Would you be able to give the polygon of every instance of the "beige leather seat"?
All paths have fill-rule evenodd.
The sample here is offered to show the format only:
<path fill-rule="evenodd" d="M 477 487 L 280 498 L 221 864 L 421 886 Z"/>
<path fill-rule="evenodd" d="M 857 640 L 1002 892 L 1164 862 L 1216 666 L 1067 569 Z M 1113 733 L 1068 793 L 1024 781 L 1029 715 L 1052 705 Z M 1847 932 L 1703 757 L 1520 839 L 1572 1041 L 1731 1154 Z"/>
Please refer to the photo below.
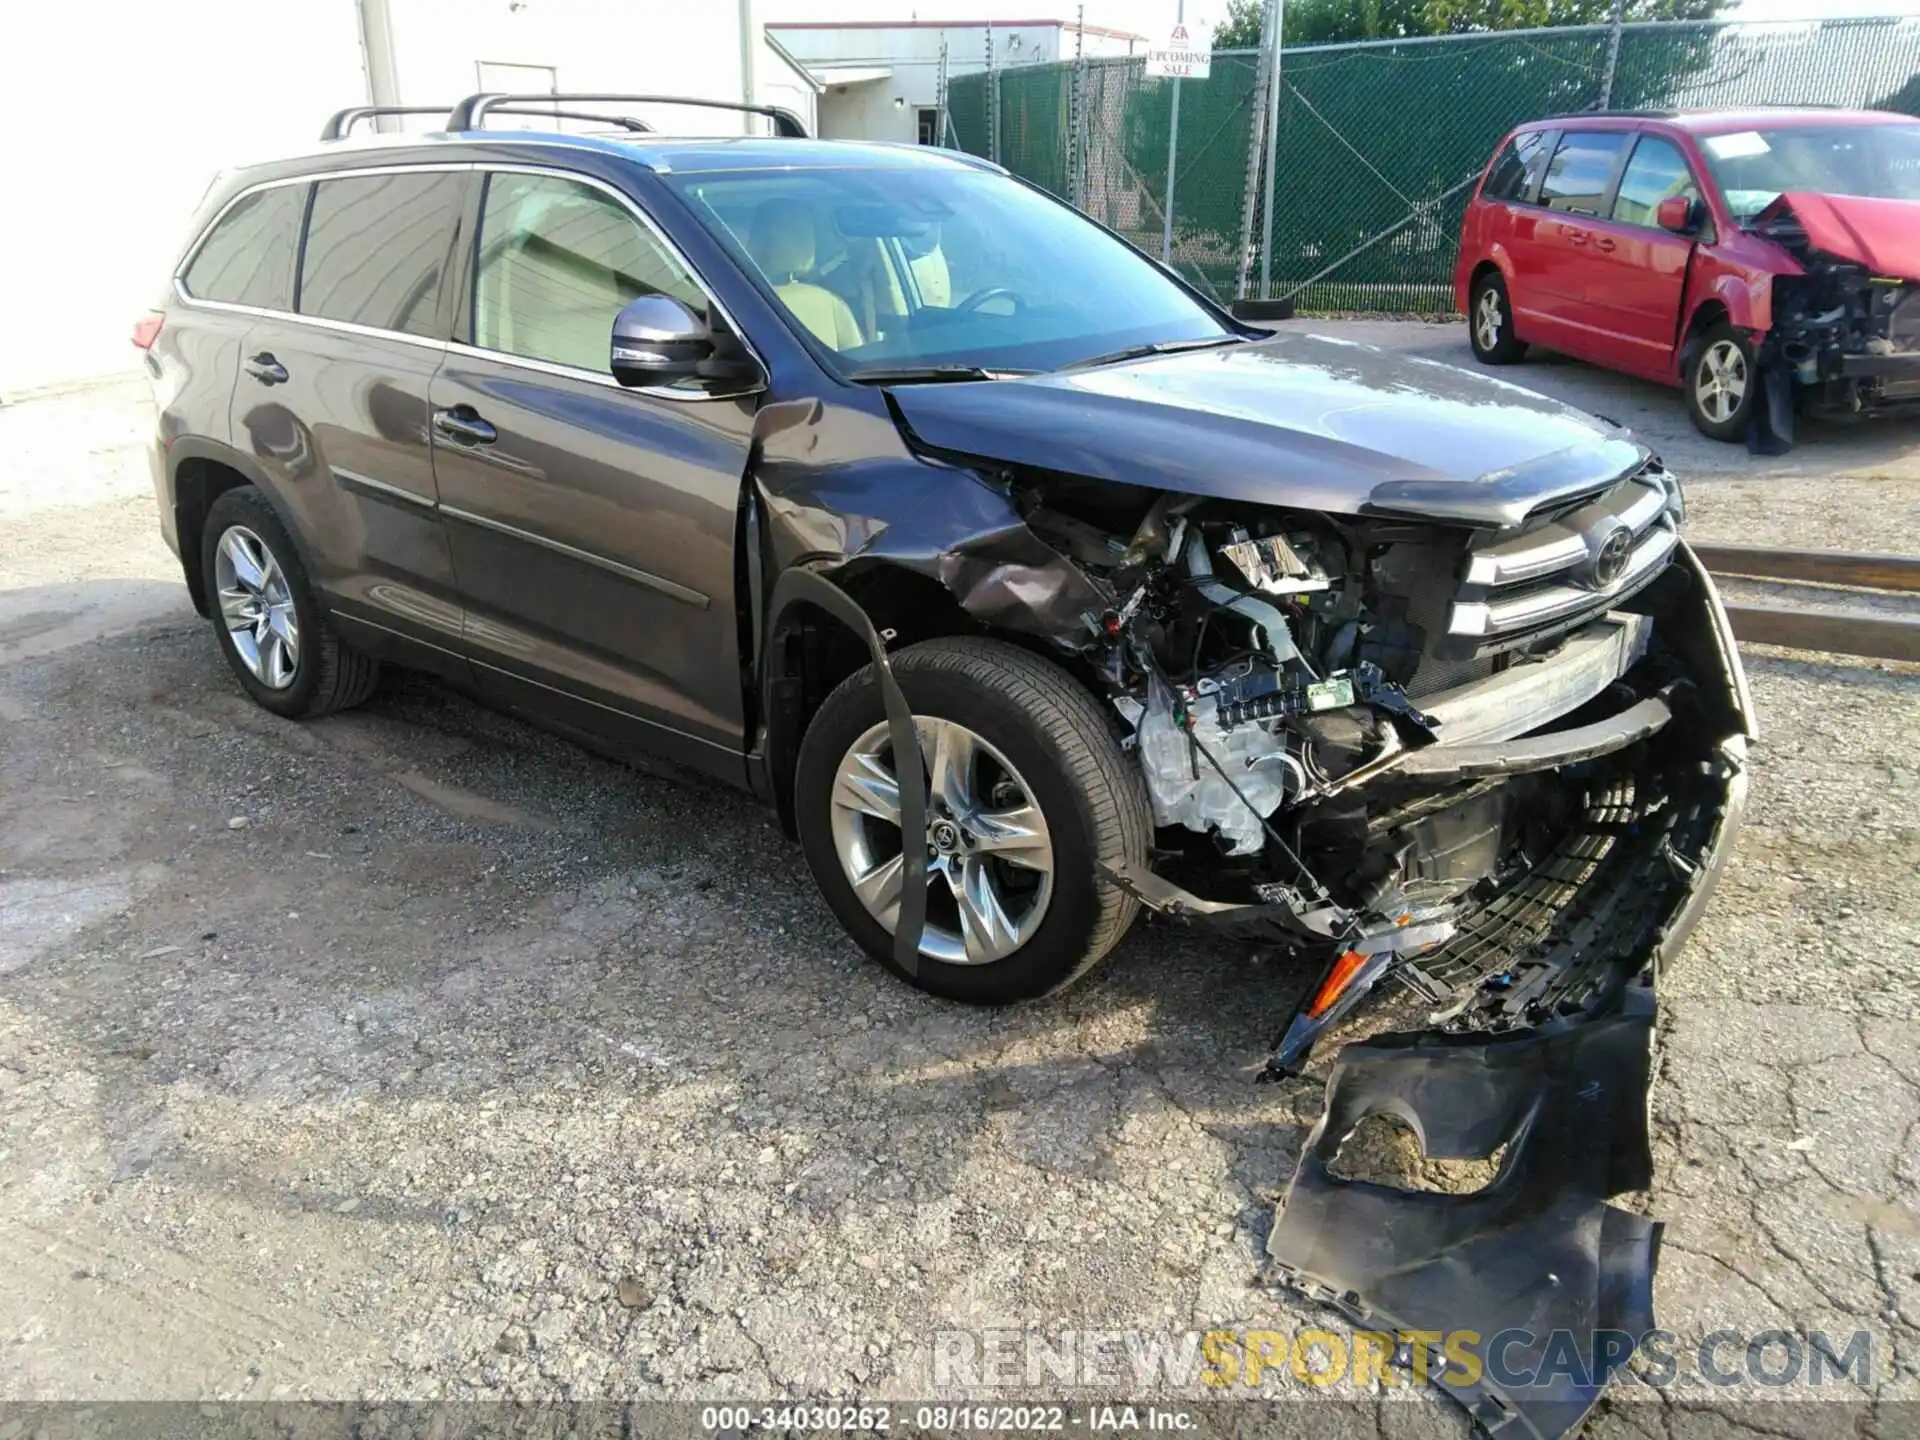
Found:
<path fill-rule="evenodd" d="M 842 298 L 826 288 L 798 277 L 813 271 L 815 253 L 814 218 L 810 207 L 797 199 L 781 198 L 765 201 L 755 211 L 747 241 L 748 252 L 774 287 L 777 296 L 803 326 L 829 348 L 840 352 L 865 343 L 852 310 Z"/>

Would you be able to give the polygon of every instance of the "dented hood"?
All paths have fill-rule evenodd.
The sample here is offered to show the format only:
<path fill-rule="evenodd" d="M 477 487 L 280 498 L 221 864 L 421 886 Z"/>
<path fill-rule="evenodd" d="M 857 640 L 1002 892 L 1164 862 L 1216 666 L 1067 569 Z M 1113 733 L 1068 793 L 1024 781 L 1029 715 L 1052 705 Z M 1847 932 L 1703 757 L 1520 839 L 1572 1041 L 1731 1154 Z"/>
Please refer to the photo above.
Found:
<path fill-rule="evenodd" d="M 936 451 L 1179 492 L 1343 514 L 1398 513 L 1472 525 L 1513 526 L 1538 506 L 1599 488 L 1640 466 L 1650 453 L 1611 423 L 1489 376 L 1349 342 L 1295 331 L 1266 340 L 1004 381 L 895 387 L 890 394 L 911 440 Z"/>
<path fill-rule="evenodd" d="M 1836 258 L 1862 265 L 1877 275 L 1920 281 L 1920 201 L 1790 191 L 1779 196 L 1756 219 L 1756 224 L 1791 213 L 1804 231 L 1811 248 Z"/>

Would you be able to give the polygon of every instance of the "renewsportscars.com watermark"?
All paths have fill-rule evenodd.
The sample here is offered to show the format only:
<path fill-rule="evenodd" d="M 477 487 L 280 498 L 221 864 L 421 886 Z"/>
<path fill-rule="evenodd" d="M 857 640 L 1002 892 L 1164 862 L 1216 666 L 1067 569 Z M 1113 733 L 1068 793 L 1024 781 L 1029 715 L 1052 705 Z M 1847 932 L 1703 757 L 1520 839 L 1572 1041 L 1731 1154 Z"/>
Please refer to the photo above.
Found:
<path fill-rule="evenodd" d="M 1080 1389 L 1144 1393 L 1150 1390 L 1187 1390 L 1224 1397 L 1238 1389 L 1292 1381 L 1323 1389 L 1425 1384 L 1431 1381 L 1470 1386 L 1488 1382 L 1507 1392 L 1560 1383 L 1588 1384 L 1613 1372 L 1660 1389 L 1678 1386 L 1837 1387 L 1851 1398 L 1870 1388 L 1874 1377 L 1872 1336 L 1863 1330 L 1832 1339 L 1823 1332 L 1717 1330 L 1691 1342 L 1660 1329 L 1636 1335 L 1614 1330 L 1539 1334 L 1517 1329 L 1487 1335 L 1473 1331 L 1305 1330 L 1224 1329 L 1175 1333 L 1127 1330 L 942 1330 L 932 1335 L 932 1378 L 935 1389 Z"/>

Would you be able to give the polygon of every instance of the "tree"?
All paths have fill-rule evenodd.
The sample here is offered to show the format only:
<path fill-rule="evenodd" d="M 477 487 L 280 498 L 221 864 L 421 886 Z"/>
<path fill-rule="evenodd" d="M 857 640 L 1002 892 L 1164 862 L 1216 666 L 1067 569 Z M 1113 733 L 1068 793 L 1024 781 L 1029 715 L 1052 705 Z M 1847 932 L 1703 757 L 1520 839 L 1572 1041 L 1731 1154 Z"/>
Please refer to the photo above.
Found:
<path fill-rule="evenodd" d="M 1290 46 L 1344 41 L 1607 23 L 1612 17 L 1614 0 L 1287 0 L 1284 17 L 1285 43 Z M 1625 0 L 1622 16 L 1628 21 L 1709 19 L 1725 10 L 1733 0 Z M 1227 18 L 1216 26 L 1213 37 L 1214 49 L 1253 48 L 1259 45 L 1263 0 L 1229 0 Z"/>

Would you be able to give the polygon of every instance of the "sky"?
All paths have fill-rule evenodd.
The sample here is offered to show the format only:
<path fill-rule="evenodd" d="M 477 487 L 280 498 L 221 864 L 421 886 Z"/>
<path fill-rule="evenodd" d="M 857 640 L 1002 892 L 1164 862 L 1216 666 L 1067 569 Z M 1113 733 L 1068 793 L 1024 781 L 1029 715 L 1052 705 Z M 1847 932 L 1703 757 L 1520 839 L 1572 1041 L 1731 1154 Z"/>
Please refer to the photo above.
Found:
<path fill-rule="evenodd" d="M 884 21 L 910 14 L 925 20 L 953 20 L 1074 18 L 1077 0 L 755 0 L 756 12 L 763 21 L 835 20 Z M 1920 14 L 1920 0 L 1743 0 L 1728 18 L 1770 21 L 1885 14 Z M 1159 38 L 1170 29 L 1176 0 L 1085 0 L 1085 22 Z M 1189 17 L 1202 10 L 1217 17 L 1225 13 L 1225 0 L 1187 0 Z"/>

